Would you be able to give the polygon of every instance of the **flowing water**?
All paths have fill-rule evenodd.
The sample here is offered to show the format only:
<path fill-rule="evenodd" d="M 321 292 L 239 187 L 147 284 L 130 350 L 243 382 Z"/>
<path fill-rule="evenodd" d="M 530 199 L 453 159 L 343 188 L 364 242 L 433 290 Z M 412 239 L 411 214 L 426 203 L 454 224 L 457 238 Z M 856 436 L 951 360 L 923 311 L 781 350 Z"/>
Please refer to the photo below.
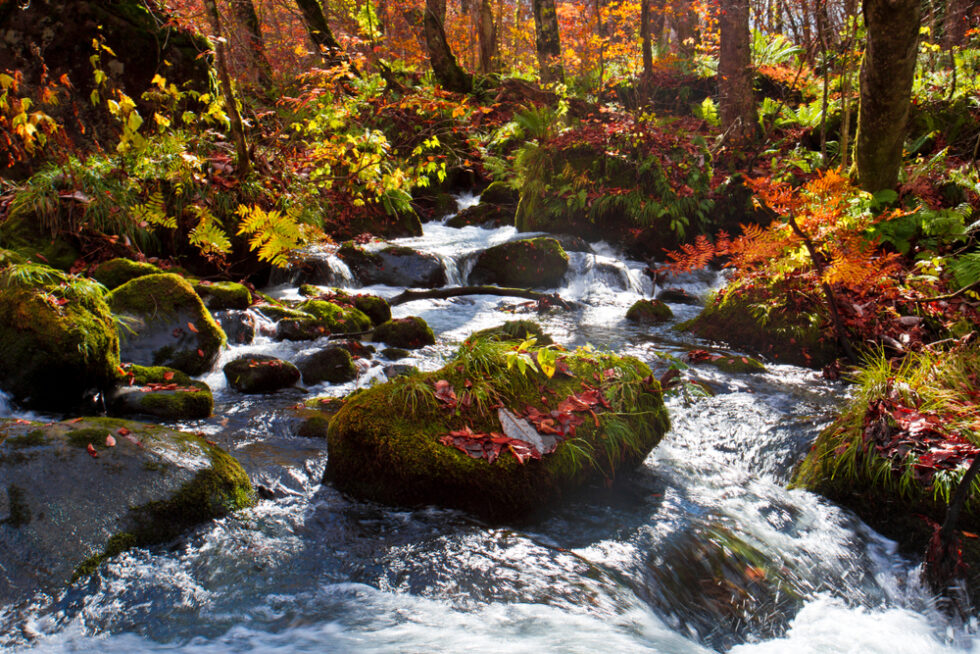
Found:
<path fill-rule="evenodd" d="M 290 407 L 311 395 L 341 395 L 383 377 L 380 356 L 351 384 L 284 391 L 268 397 L 244 397 L 227 388 L 219 365 L 249 350 L 292 359 L 323 344 L 259 342 L 231 348 L 207 380 L 216 393 L 215 418 L 180 426 L 204 432 L 240 459 L 265 496 L 255 508 L 204 526 L 168 546 L 127 551 L 66 590 L 0 607 L 0 649 L 46 652 L 662 652 L 667 653 L 980 652 L 977 620 L 950 620 L 919 581 L 919 567 L 846 510 L 810 493 L 784 488 L 792 469 L 847 394 L 846 386 L 825 381 L 811 370 L 772 364 L 764 375 L 731 376 L 705 366 L 693 370 L 718 393 L 712 397 L 669 397 L 672 429 L 639 470 L 610 490 L 591 490 L 530 525 L 490 526 L 460 512 L 436 508 L 400 509 L 354 500 L 320 483 L 327 456 L 325 442 L 292 436 Z M 594 254 L 575 253 L 560 295 L 579 304 L 574 310 L 541 316 L 525 315 L 519 299 L 482 296 L 420 301 L 394 307 L 395 316 L 420 315 L 436 330 L 438 343 L 398 362 L 434 370 L 470 332 L 518 317 L 537 318 L 560 344 L 590 344 L 639 357 L 660 372 L 691 347 L 712 347 L 669 327 L 633 327 L 622 318 L 631 303 L 655 291 L 640 262 L 625 262 L 608 246 L 593 243 Z M 442 257 L 452 285 L 465 279 L 475 252 L 516 237 L 514 229 L 450 228 L 438 222 L 426 225 L 424 236 L 398 242 Z M 723 281 L 714 273 L 672 280 L 672 284 L 702 297 Z M 672 305 L 678 321 L 695 315 L 697 306 Z M 403 289 L 373 286 L 364 290 L 390 297 Z M 282 297 L 296 297 L 296 288 L 286 285 L 273 290 Z M 338 278 L 348 275 L 342 263 L 333 263 Z"/>

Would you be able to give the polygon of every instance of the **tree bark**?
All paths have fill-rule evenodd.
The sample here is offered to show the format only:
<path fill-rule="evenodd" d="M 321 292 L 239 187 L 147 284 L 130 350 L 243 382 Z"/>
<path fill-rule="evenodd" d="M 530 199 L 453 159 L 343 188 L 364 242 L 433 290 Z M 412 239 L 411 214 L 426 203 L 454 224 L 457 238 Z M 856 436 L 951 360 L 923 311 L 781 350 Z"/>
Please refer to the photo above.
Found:
<path fill-rule="evenodd" d="M 651 13 L 650 0 L 641 0 L 640 32 L 642 49 L 643 79 L 648 80 L 652 78 L 653 58 L 652 59 Z"/>
<path fill-rule="evenodd" d="M 423 20 L 424 33 L 433 71 L 440 85 L 447 90 L 463 93 L 469 93 L 472 88 L 472 80 L 469 74 L 464 71 L 457 61 L 448 44 L 444 30 L 445 0 L 426 0 L 426 8 Z"/>
<path fill-rule="evenodd" d="M 965 40 L 966 33 L 969 27 L 968 18 L 973 1 L 971 0 L 948 0 L 947 5 L 944 23 L 944 43 L 947 48 L 953 48 L 962 45 Z"/>
<path fill-rule="evenodd" d="M 855 161 L 858 183 L 863 190 L 870 192 L 893 188 L 897 185 L 909 113 L 913 78 L 915 69 L 921 13 L 920 0 L 862 0 L 868 35 L 865 53 L 860 72 L 860 99 Z"/>
<path fill-rule="evenodd" d="M 723 129 L 726 135 L 726 142 L 737 146 L 749 143 L 756 138 L 758 130 L 755 97 L 753 93 L 749 25 L 749 0 L 722 0 L 719 19 L 721 35 L 718 76 L 719 98 L 719 111 Z"/>
<path fill-rule="evenodd" d="M 564 73 L 561 58 L 561 51 L 560 38 L 555 4 L 555 0 L 532 0 L 535 24 L 536 44 L 540 78 L 543 83 L 564 82 Z"/>
<path fill-rule="evenodd" d="M 295 0 L 301 12 L 305 26 L 314 45 L 326 63 L 331 66 L 339 64 L 343 61 L 341 46 L 332 33 L 321 6 L 319 0 Z"/>
<path fill-rule="evenodd" d="M 229 118 L 233 138 L 236 148 L 236 172 L 240 178 L 245 176 L 251 171 L 251 163 L 243 123 L 236 100 L 228 67 L 226 42 L 223 36 L 219 13 L 216 4 L 216 0 L 204 0 L 204 5 L 214 36 L 214 45 L 220 88 Z"/>
<path fill-rule="evenodd" d="M 478 17 L 479 63 L 479 69 L 482 74 L 489 74 L 493 69 L 493 62 L 497 47 L 497 27 L 494 21 L 491 0 L 481 0 Z"/>
<path fill-rule="evenodd" d="M 239 24 L 244 28 L 246 48 L 251 59 L 257 70 L 259 84 L 266 87 L 270 84 L 272 76 L 272 69 L 266 54 L 265 42 L 261 32 L 261 28 L 253 0 L 232 0 L 232 5 Z"/>

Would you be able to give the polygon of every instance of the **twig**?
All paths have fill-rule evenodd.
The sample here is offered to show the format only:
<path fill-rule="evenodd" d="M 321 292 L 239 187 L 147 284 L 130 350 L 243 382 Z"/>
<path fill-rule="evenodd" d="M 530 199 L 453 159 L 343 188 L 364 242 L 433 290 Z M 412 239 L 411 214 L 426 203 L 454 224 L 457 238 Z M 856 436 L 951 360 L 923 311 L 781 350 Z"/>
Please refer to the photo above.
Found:
<path fill-rule="evenodd" d="M 977 281 L 958 290 L 952 293 L 944 295 L 925 298 L 906 300 L 907 302 L 916 304 L 920 303 L 924 303 L 954 299 L 975 287 L 980 286 L 980 281 Z"/>

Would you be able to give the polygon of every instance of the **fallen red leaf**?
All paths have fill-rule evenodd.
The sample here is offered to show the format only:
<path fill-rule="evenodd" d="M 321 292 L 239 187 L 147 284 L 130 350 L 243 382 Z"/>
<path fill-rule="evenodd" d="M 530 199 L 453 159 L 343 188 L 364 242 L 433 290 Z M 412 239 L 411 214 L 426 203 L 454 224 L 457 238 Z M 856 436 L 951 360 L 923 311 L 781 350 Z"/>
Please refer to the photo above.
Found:
<path fill-rule="evenodd" d="M 167 381 L 172 380 L 174 376 L 174 372 L 170 371 L 163 373 L 163 379 Z"/>
<path fill-rule="evenodd" d="M 86 450 L 90 456 L 94 458 L 98 458 L 98 453 L 94 447 L 91 443 L 89 443 L 86 448 Z"/>
<path fill-rule="evenodd" d="M 199 333 L 199 331 L 196 327 L 193 322 L 187 322 L 187 326 L 190 331 L 195 334 Z"/>

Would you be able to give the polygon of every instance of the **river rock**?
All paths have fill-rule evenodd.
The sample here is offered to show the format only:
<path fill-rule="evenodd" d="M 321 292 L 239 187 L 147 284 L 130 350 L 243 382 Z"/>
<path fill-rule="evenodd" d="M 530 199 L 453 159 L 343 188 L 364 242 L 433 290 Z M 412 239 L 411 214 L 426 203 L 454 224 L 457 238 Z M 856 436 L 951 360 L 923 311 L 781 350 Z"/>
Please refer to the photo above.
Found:
<path fill-rule="evenodd" d="M 521 342 L 533 338 L 538 346 L 550 345 L 554 342 L 551 337 L 543 331 L 542 327 L 537 322 L 530 320 L 518 320 L 514 321 L 508 321 L 498 326 L 478 331 L 469 336 L 469 340 L 486 339 L 500 342 L 505 341 L 514 341 Z"/>
<path fill-rule="evenodd" d="M 552 288 L 557 287 L 568 268 L 568 256 L 556 239 L 547 237 L 517 240 L 489 248 L 480 254 L 468 278 L 468 283 L 472 285 L 494 284 L 507 287 L 530 288 Z"/>
<path fill-rule="evenodd" d="M 447 227 L 460 228 L 471 226 L 490 228 L 513 224 L 516 208 L 503 206 L 481 202 L 461 210 L 446 222 Z"/>
<path fill-rule="evenodd" d="M 641 299 L 635 302 L 629 309 L 626 314 L 627 320 L 644 324 L 655 324 L 665 322 L 673 318 L 673 313 L 669 306 L 664 302 L 660 300 Z"/>
<path fill-rule="evenodd" d="M 86 418 L 64 422 L 46 423 L 0 418 L 0 577 L 0 597 L 10 598 L 19 593 L 56 590 L 75 576 L 91 573 L 102 560 L 134 546 L 146 546 L 171 540 L 190 527 L 249 505 L 254 501 L 251 484 L 238 462 L 219 448 L 197 436 L 154 425 L 109 418 Z"/>
<path fill-rule="evenodd" d="M 146 367 L 128 363 L 124 368 L 124 382 L 107 395 L 107 407 L 110 414 L 123 417 L 148 416 L 168 421 L 193 420 L 209 417 L 213 409 L 213 396 L 207 384 L 193 379 L 181 371 L 165 367 Z"/>
<path fill-rule="evenodd" d="M 179 275 L 167 273 L 144 276 L 131 280 L 111 292 L 107 298 L 110 307 L 121 320 L 119 329 L 121 346 L 120 355 L 123 360 L 141 365 L 165 365 L 193 375 L 203 374 L 211 369 L 226 341 L 226 337 L 189 283 Z"/>
<path fill-rule="evenodd" d="M 225 281 L 214 282 L 206 281 L 198 281 L 193 286 L 207 308 L 212 311 L 236 309 L 243 310 L 247 309 L 252 303 L 252 295 L 248 288 L 241 284 L 235 282 Z"/>
<path fill-rule="evenodd" d="M 701 301 L 698 297 L 680 288 L 667 288 L 662 290 L 656 295 L 656 299 L 664 302 L 677 304 L 690 305 L 700 305 Z"/>
<path fill-rule="evenodd" d="M 228 362 L 223 368 L 224 375 L 231 386 L 240 392 L 248 394 L 256 394 L 271 393 L 281 389 L 293 386 L 300 381 L 301 373 L 294 364 L 271 356 L 258 354 L 247 354 Z"/>
<path fill-rule="evenodd" d="M 462 346 L 455 359 L 436 372 L 411 374 L 353 394 L 333 419 L 328 435 L 328 464 L 325 478 L 343 492 L 375 501 L 404 506 L 435 504 L 463 509 L 494 521 L 525 518 L 589 483 L 606 481 L 638 465 L 661 439 L 669 425 L 658 382 L 645 364 L 634 358 L 582 350 L 563 354 L 562 363 L 568 370 L 550 378 L 530 367 L 524 375 L 509 367 L 507 353 L 513 346 L 478 340 Z M 499 446 L 500 434 L 518 441 Z M 572 425 L 574 432 L 555 436 L 565 428 L 560 425 Z M 531 442 L 537 442 L 544 451 L 530 452 Z M 529 422 L 534 410 L 539 428 Z"/>
<path fill-rule="evenodd" d="M 243 345 L 252 343 L 256 334 L 256 326 L 255 317 L 247 311 L 237 310 L 216 311 L 212 316 L 225 333 L 229 343 Z"/>
<path fill-rule="evenodd" d="M 46 409 L 64 409 L 78 404 L 89 389 L 106 389 L 113 385 L 119 361 L 119 343 L 113 318 L 99 286 L 89 280 L 73 277 L 45 266 L 25 264 L 8 267 L 0 273 L 0 387 L 24 405 Z"/>
<path fill-rule="evenodd" d="M 312 385 L 321 383 L 325 381 L 334 384 L 351 381 L 357 377 L 357 369 L 348 350 L 337 346 L 328 346 L 302 359 L 297 365 L 302 375 L 303 384 Z"/>
<path fill-rule="evenodd" d="M 396 348 L 417 349 L 435 343 L 434 333 L 422 318 L 414 316 L 391 320 L 375 328 L 373 338 L 374 342 L 381 342 Z"/>
<path fill-rule="evenodd" d="M 436 255 L 419 252 L 411 248 L 400 246 L 390 246 L 376 252 L 369 252 L 350 243 L 344 243 L 337 254 L 349 267 L 357 280 L 363 285 L 383 284 L 393 286 L 417 288 L 436 288 L 446 285 L 446 272 L 442 262 Z"/>
<path fill-rule="evenodd" d="M 479 199 L 481 203 L 495 205 L 516 207 L 520 199 L 519 192 L 504 182 L 496 181 L 490 184 L 481 194 Z"/>
<path fill-rule="evenodd" d="M 98 265 L 92 272 L 91 276 L 108 289 L 112 290 L 133 279 L 152 274 L 159 274 L 164 272 L 160 267 L 149 263 L 133 261 L 125 258 L 114 258 Z"/>

